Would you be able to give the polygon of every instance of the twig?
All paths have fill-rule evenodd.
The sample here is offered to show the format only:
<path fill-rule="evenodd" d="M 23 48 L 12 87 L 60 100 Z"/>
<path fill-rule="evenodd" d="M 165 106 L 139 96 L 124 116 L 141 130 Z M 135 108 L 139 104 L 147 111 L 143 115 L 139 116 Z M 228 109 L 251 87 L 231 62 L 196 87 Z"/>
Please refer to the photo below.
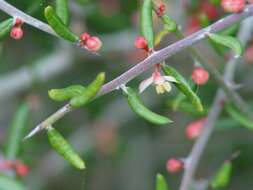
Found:
<path fill-rule="evenodd" d="M 199 162 L 201 156 L 214 129 L 214 125 L 222 110 L 223 106 L 222 107 L 222 102 L 225 101 L 225 95 L 222 90 L 223 89 L 219 89 L 215 97 L 215 99 L 212 106 L 208 116 L 207 122 L 201 135 L 196 142 L 193 147 L 189 155 L 189 160 L 187 163 L 181 184 L 179 190 L 189 190 L 191 184 Z M 244 21 L 238 36 L 241 40 L 244 46 L 245 46 L 250 39 L 251 33 L 252 32 L 253 18 Z M 224 76 L 224 80 L 231 81 L 233 78 L 236 66 L 239 61 L 238 59 L 233 58 L 226 64 Z"/>
<path fill-rule="evenodd" d="M 113 80 L 104 85 L 98 94 L 97 97 L 104 95 L 116 89 L 121 85 L 127 83 L 142 73 L 146 71 L 150 68 L 157 63 L 161 62 L 180 51 L 193 45 L 197 43 L 206 38 L 206 34 L 210 32 L 217 32 L 243 19 L 253 15 L 253 5 L 248 5 L 244 10 L 244 11 L 239 14 L 233 14 L 222 19 L 206 28 L 199 31 L 165 48 L 155 52 L 144 60 L 124 73 Z M 222 80 L 215 81 L 223 88 L 225 87 L 224 91 L 225 91 L 227 96 L 234 104 L 238 109 L 244 108 L 248 108 L 247 107 L 236 93 Z M 210 73 L 214 75 L 214 79 L 222 78 L 218 72 L 212 67 L 208 67 Z M 38 132 L 42 130 L 45 126 L 43 121 L 42 123 L 36 126 L 35 131 Z M 52 119 L 51 121 L 55 122 L 69 112 L 61 113 L 61 117 L 56 116 L 58 115 L 53 114 L 56 119 Z M 67 110 L 66 107 L 69 107 L 69 103 L 60 109 Z M 25 137 L 26 138 L 31 137 L 31 133 L 35 134 L 33 131 Z M 249 110 L 244 110 L 247 115 L 249 115 Z"/>

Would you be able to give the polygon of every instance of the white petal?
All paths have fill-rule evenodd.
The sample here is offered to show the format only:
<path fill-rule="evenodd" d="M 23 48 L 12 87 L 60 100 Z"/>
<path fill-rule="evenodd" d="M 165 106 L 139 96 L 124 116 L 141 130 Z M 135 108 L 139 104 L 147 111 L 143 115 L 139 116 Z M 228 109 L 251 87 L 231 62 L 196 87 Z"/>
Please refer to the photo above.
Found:
<path fill-rule="evenodd" d="M 163 88 L 168 92 L 170 92 L 172 88 L 170 84 L 171 83 L 166 82 L 163 84 Z"/>
<path fill-rule="evenodd" d="M 146 79 L 141 82 L 139 86 L 139 93 L 141 93 L 148 87 L 153 83 L 153 77 L 150 77 Z"/>
<path fill-rule="evenodd" d="M 173 82 L 177 83 L 178 82 L 174 77 L 170 76 L 164 76 L 165 80 L 169 82 Z"/>

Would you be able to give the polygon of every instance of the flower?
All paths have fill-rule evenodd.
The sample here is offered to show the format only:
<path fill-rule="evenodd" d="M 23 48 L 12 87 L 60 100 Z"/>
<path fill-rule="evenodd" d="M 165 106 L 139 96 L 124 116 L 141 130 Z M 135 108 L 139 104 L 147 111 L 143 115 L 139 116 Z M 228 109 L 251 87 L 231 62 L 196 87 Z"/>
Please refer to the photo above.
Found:
<path fill-rule="evenodd" d="M 168 92 L 172 91 L 171 90 L 171 86 L 169 82 L 177 82 L 177 81 L 174 77 L 170 76 L 164 76 L 158 71 L 154 71 L 152 74 L 152 76 L 146 79 L 140 83 L 139 88 L 139 93 L 141 93 L 148 87 L 152 84 L 156 85 L 155 86 L 156 92 L 159 94 L 161 94 L 167 91 Z"/>

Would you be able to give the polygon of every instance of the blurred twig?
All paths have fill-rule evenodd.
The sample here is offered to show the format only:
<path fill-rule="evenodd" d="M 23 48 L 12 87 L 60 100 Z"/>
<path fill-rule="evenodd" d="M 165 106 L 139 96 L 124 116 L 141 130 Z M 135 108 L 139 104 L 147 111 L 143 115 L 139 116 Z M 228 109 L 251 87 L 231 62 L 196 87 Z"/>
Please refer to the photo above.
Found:
<path fill-rule="evenodd" d="M 233 14 L 222 19 L 206 28 L 199 31 L 165 48 L 155 52 L 148 57 L 144 60 L 121 75 L 104 85 L 98 94 L 97 97 L 104 95 L 118 88 L 121 84 L 126 84 L 133 79 L 157 63 L 161 62 L 173 55 L 184 49 L 189 47 L 197 43 L 206 38 L 206 34 L 210 32 L 216 32 L 221 30 L 233 24 L 234 23 L 239 21 L 252 15 L 253 13 L 253 5 L 250 5 L 245 8 L 243 12 L 239 14 Z M 247 107 L 247 106 L 241 99 L 239 95 L 232 89 L 228 85 L 224 80 L 217 80 L 217 82 L 223 89 L 226 93 L 227 97 L 232 101 L 237 108 L 248 115 L 252 115 Z M 26 136 L 26 138 L 29 138 L 40 131 L 46 127 L 55 123 L 55 122 L 66 114 L 73 110 L 68 103 L 62 108 L 56 111 L 62 115 L 59 118 L 57 114 L 52 115 L 47 119 L 38 125 L 36 127 L 31 133 Z M 214 79 L 220 79 L 222 78 L 217 70 L 211 66 L 207 69 L 213 70 L 208 72 L 212 73 L 211 74 L 215 75 Z M 62 110 L 66 110 L 66 112 L 62 112 Z"/>
<path fill-rule="evenodd" d="M 181 184 L 180 189 L 181 190 L 187 190 L 189 189 L 191 184 L 199 162 L 201 156 L 213 131 L 214 127 L 214 125 L 221 112 L 223 107 L 223 103 L 226 99 L 222 89 L 219 89 L 216 95 L 212 106 L 208 116 L 208 120 L 201 135 L 196 142 L 193 147 L 188 157 L 189 159 L 187 163 Z M 239 33 L 238 36 L 244 46 L 246 46 L 247 43 L 251 38 L 253 23 L 253 18 L 251 17 L 243 22 Z M 233 58 L 231 58 L 228 62 L 225 67 L 224 76 L 224 80 L 227 81 L 232 81 L 233 79 L 237 63 L 239 63 L 240 60 Z"/>

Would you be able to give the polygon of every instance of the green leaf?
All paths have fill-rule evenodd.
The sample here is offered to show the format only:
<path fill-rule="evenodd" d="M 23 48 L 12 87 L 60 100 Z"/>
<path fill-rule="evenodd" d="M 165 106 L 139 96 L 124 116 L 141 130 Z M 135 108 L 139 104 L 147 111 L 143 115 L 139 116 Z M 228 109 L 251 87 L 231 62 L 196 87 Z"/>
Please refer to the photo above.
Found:
<path fill-rule="evenodd" d="M 179 73 L 173 68 L 169 66 L 165 65 L 163 66 L 163 70 L 166 75 L 172 76 L 179 82 L 175 83 L 174 83 L 177 88 L 188 98 L 195 107 L 197 111 L 202 112 L 204 111 L 204 109 L 200 99 L 193 91 L 190 86 L 186 81 L 183 76 Z"/>
<path fill-rule="evenodd" d="M 156 179 L 156 190 L 168 190 L 168 186 L 165 179 L 161 174 L 157 174 Z"/>
<path fill-rule="evenodd" d="M 5 176 L 0 176 L 0 190 L 26 190 L 28 189 L 24 187 L 23 184 L 16 180 L 15 180 L 12 178 Z"/>
<path fill-rule="evenodd" d="M 82 94 L 82 91 L 83 93 L 85 89 L 86 88 L 81 85 L 72 85 L 70 86 L 65 88 L 59 89 L 52 89 L 48 91 L 49 97 L 54 100 L 57 101 L 61 101 L 70 100 L 70 99 L 75 97 L 81 94 Z"/>
<path fill-rule="evenodd" d="M 135 113 L 142 118 L 151 123 L 159 125 L 163 125 L 173 122 L 168 118 L 153 112 L 146 107 L 145 106 L 135 91 L 129 87 L 128 86 L 126 90 L 123 94 L 128 97 L 128 103 L 133 112 Z"/>
<path fill-rule="evenodd" d="M 164 30 L 166 30 L 170 32 L 175 32 L 177 29 L 177 24 L 173 19 L 166 15 L 165 15 L 161 17 L 163 18 L 162 19 L 164 26 Z"/>
<path fill-rule="evenodd" d="M 241 56 L 243 52 L 243 50 L 242 46 L 240 42 L 237 38 L 230 36 L 223 35 L 211 33 L 207 35 L 209 36 L 209 38 L 214 42 L 227 47 L 232 49 L 235 53 L 237 56 Z"/>
<path fill-rule="evenodd" d="M 7 144 L 6 155 L 7 159 L 14 160 L 15 160 L 19 152 L 23 136 L 24 131 L 27 126 L 27 122 L 29 114 L 29 106 L 27 103 L 23 103 L 18 109 L 14 117 L 10 130 Z"/>
<path fill-rule="evenodd" d="M 153 26 L 152 9 L 152 0 L 143 0 L 142 8 L 141 13 L 141 27 L 142 35 L 144 36 L 148 43 L 148 47 L 151 48 L 153 48 L 154 44 L 154 37 Z"/>
<path fill-rule="evenodd" d="M 3 40 L 9 33 L 13 26 L 14 19 L 12 18 L 10 18 L 0 23 L 0 40 Z"/>
<path fill-rule="evenodd" d="M 77 42 L 79 39 L 79 37 L 69 30 L 67 26 L 63 23 L 54 10 L 51 6 L 49 6 L 45 8 L 44 13 L 46 19 L 48 23 L 57 34 L 64 39 L 65 39 L 72 42 Z"/>
<path fill-rule="evenodd" d="M 78 169 L 85 169 L 85 163 L 75 151 L 72 147 L 57 130 L 51 127 L 50 126 L 47 130 L 48 139 L 52 147 L 62 156 L 74 166 Z"/>
<path fill-rule="evenodd" d="M 103 73 L 99 73 L 94 81 L 89 85 L 87 87 L 80 95 L 74 97 L 70 100 L 70 104 L 74 107 L 78 107 L 83 106 L 90 102 L 96 95 L 102 86 L 104 82 L 105 78 L 105 73 L 101 72 Z"/>
<path fill-rule="evenodd" d="M 56 0 L 55 4 L 56 8 L 56 13 L 65 25 L 68 26 L 69 24 L 69 13 L 68 0 Z"/>
<path fill-rule="evenodd" d="M 248 117 L 243 114 L 236 108 L 232 105 L 230 104 L 226 104 L 225 109 L 226 111 L 229 115 L 231 117 L 240 124 L 244 127 L 249 128 L 247 129 L 253 130 L 253 123 Z"/>
<path fill-rule="evenodd" d="M 232 170 L 232 163 L 230 161 L 226 161 L 221 167 L 216 174 L 212 180 L 211 183 L 212 188 L 216 189 L 220 188 L 224 188 L 229 184 Z"/>

